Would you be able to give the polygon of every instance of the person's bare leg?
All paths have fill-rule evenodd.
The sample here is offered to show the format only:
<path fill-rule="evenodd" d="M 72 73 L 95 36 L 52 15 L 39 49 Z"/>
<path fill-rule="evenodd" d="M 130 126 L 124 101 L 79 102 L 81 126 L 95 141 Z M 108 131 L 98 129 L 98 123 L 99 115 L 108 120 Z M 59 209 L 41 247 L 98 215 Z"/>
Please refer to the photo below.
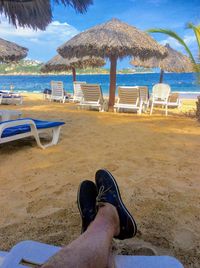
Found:
<path fill-rule="evenodd" d="M 110 251 L 109 258 L 107 266 L 109 268 L 115 268 L 115 258 L 112 252 L 112 248 Z"/>
<path fill-rule="evenodd" d="M 106 203 L 100 208 L 94 221 L 90 224 L 88 228 L 81 236 L 65 247 L 50 259 L 47 263 L 42 266 L 42 268 L 95 268 L 105 268 L 113 266 L 111 251 L 112 238 L 116 235 L 118 235 L 120 230 L 120 226 L 119 217 L 116 209 L 112 204 Z"/>

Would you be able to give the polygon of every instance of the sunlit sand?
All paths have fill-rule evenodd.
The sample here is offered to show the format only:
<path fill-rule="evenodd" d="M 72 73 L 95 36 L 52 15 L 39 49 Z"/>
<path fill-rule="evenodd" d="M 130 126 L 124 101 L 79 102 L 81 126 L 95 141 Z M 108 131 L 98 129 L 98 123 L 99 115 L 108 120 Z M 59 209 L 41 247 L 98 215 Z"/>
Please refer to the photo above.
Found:
<path fill-rule="evenodd" d="M 198 250 L 200 238 L 200 205 L 199 201 L 200 189 L 199 161 L 200 157 L 200 126 L 194 117 L 195 100 L 184 100 L 182 110 L 170 109 L 168 118 L 164 116 L 164 111 L 158 109 L 152 116 L 145 115 L 104 113 L 79 110 L 73 103 L 51 103 L 42 100 L 42 94 L 26 94 L 23 106 L 9 106 L 10 109 L 17 109 L 22 111 L 24 117 L 63 121 L 66 123 L 62 129 L 59 144 L 45 150 L 39 149 L 34 140 L 30 138 L 0 145 L 0 161 L 1 165 L 0 174 L 0 205 L 1 209 L 0 226 L 0 248 L 7 250 L 20 240 L 31 239 L 52 244 L 63 245 L 69 242 L 80 234 L 80 219 L 76 203 L 76 196 L 79 183 L 84 179 L 94 179 L 95 170 L 103 167 L 109 169 L 114 175 L 119 183 L 124 201 L 137 221 L 139 230 L 136 238 L 129 241 L 117 242 L 118 252 L 134 254 L 139 246 L 150 246 L 160 254 L 173 255 L 182 261 L 186 266 L 190 263 L 197 264 L 199 260 Z M 2 106 L 1 109 L 8 109 L 8 106 Z"/>

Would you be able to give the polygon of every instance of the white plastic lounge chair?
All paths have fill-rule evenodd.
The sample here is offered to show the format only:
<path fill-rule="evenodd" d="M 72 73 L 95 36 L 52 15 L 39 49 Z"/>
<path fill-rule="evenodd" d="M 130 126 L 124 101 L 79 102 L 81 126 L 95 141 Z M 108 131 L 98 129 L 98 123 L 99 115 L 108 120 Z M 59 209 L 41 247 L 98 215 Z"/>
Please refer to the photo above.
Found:
<path fill-rule="evenodd" d="M 21 139 L 27 137 L 33 136 L 36 140 L 37 144 L 40 148 L 44 149 L 50 146 L 55 145 L 58 143 L 61 126 L 65 123 L 63 122 L 54 122 L 37 120 L 29 118 L 23 118 L 25 119 L 20 119 L 1 122 L 0 123 L 0 144 L 12 141 Z M 49 132 L 47 131 L 52 131 L 52 133 L 53 137 L 51 142 L 47 144 L 43 145 L 40 140 L 39 134 Z"/>
<path fill-rule="evenodd" d="M 83 93 L 83 97 L 81 101 L 80 102 L 79 106 L 82 107 L 96 108 L 100 110 L 98 111 L 104 111 L 104 101 L 102 92 L 101 88 L 99 84 L 81 84 L 81 89 Z"/>
<path fill-rule="evenodd" d="M 82 81 L 77 81 L 73 82 L 74 95 L 73 96 L 73 102 L 80 102 L 83 98 L 83 93 L 81 89 L 81 85 L 84 84 L 86 84 L 86 82 Z"/>
<path fill-rule="evenodd" d="M 125 86 L 121 86 L 119 87 L 118 88 L 118 99 L 114 106 L 114 110 L 115 112 L 119 112 L 121 109 L 126 110 L 131 110 L 135 111 L 139 114 L 141 114 L 142 110 L 142 101 L 140 101 L 140 99 L 139 90 L 137 86 L 135 87 Z"/>
<path fill-rule="evenodd" d="M 151 106 L 150 115 L 151 115 L 153 111 L 153 107 L 156 105 L 160 105 L 165 106 L 165 114 L 167 117 L 168 111 L 168 101 L 169 95 L 171 90 L 169 85 L 167 84 L 162 83 L 158 83 L 153 86 L 152 92 L 152 96 L 151 101 L 152 101 Z"/>
<path fill-rule="evenodd" d="M 168 100 L 168 107 L 172 107 L 180 109 L 182 104 L 180 99 L 179 94 L 178 92 L 174 92 L 170 94 Z"/>
<path fill-rule="evenodd" d="M 3 263 L 0 268 L 20 268 L 24 267 L 25 268 L 32 267 L 35 265 L 40 265 L 44 264 L 44 263 L 61 249 L 60 247 L 54 246 L 32 241 L 23 241 L 14 246 L 8 253 L 2 252 Z M 183 268 L 183 265 L 176 259 L 172 257 L 168 256 L 136 256 L 117 255 L 115 258 L 115 268 L 131 268 L 135 267 L 140 268 Z"/>
<path fill-rule="evenodd" d="M 63 82 L 61 81 L 51 81 L 51 96 L 50 100 L 53 101 L 53 100 L 63 102 L 63 104 L 66 100 L 65 92 L 64 91 Z"/>
<path fill-rule="evenodd" d="M 19 93 L 7 92 L 0 91 L 0 104 L 10 104 L 21 105 L 23 102 L 23 98 Z"/>
<path fill-rule="evenodd" d="M 21 111 L 13 110 L 0 110 L 0 121 L 5 121 L 10 120 L 13 118 L 11 117 L 20 118 L 22 116 L 22 112 Z"/>
<path fill-rule="evenodd" d="M 146 86 L 138 86 L 139 92 L 139 96 L 140 100 L 142 103 L 143 110 L 144 112 L 148 109 L 149 105 L 149 94 L 148 87 Z"/>
<path fill-rule="evenodd" d="M 2 251 L 0 251 L 0 268 L 1 268 L 7 255 L 8 255 L 8 252 Z"/>

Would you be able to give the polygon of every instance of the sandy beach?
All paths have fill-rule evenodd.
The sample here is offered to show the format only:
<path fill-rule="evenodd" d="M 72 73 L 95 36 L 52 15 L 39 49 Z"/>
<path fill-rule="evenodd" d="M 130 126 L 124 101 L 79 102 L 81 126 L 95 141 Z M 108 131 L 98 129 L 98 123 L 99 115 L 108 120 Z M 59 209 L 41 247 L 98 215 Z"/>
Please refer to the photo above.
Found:
<path fill-rule="evenodd" d="M 42 100 L 42 94 L 25 94 L 23 106 L 1 106 L 1 109 L 14 109 L 21 110 L 24 117 L 61 121 L 66 122 L 61 131 L 59 144 L 42 151 L 31 138 L 0 145 L 0 205 L 1 209 L 0 226 L 0 250 L 8 250 L 19 241 L 30 239 L 61 246 L 67 244 L 80 234 L 81 222 L 76 203 L 76 196 L 79 183 L 84 179 L 94 180 L 95 171 L 102 167 L 111 171 L 118 181 L 124 201 L 130 211 L 134 216 L 138 225 L 137 237 L 126 241 L 114 241 L 115 251 L 119 254 L 140 254 L 145 252 L 143 248 L 150 247 L 159 255 L 169 255 L 177 257 L 186 267 L 200 267 L 200 176 L 199 172 L 200 154 L 200 125 L 194 117 L 195 100 L 184 100 L 181 113 L 176 109 L 169 109 L 169 116 L 165 117 L 160 111 L 156 111 L 151 117 L 147 114 L 142 115 L 128 114 L 101 113 L 93 111 L 78 110 L 75 104 L 69 103 L 52 103 Z"/>

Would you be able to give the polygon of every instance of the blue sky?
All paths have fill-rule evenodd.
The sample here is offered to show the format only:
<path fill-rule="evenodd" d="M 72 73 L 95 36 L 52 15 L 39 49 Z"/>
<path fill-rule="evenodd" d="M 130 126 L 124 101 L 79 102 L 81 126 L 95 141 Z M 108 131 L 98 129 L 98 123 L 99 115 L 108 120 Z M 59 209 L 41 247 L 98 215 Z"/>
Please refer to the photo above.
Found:
<path fill-rule="evenodd" d="M 94 4 L 88 8 L 88 12 L 82 15 L 77 13 L 70 7 L 63 8 L 65 7 L 53 4 L 53 22 L 47 27 L 46 31 L 34 31 L 30 29 L 18 28 L 17 30 L 14 26 L 10 25 L 5 17 L 0 16 L 0 37 L 12 41 L 14 41 L 28 48 L 29 52 L 28 58 L 35 59 L 46 62 L 48 60 L 56 54 L 56 48 L 78 33 L 98 24 L 102 23 L 112 18 L 117 18 L 125 22 L 135 26 L 142 30 L 158 27 L 163 28 L 167 28 L 175 31 L 181 35 L 192 50 L 196 53 L 197 49 L 195 46 L 195 39 L 192 31 L 185 28 L 187 22 L 192 22 L 196 24 L 200 24 L 200 1 L 198 0 L 189 1 L 183 0 L 145 0 L 141 1 L 135 0 L 94 0 Z M 162 44 L 168 42 L 171 46 L 180 51 L 184 51 L 181 46 L 172 39 L 160 34 L 154 34 L 153 37 Z M 129 64 L 129 60 L 127 58 L 118 63 L 118 68 L 131 67 Z"/>

